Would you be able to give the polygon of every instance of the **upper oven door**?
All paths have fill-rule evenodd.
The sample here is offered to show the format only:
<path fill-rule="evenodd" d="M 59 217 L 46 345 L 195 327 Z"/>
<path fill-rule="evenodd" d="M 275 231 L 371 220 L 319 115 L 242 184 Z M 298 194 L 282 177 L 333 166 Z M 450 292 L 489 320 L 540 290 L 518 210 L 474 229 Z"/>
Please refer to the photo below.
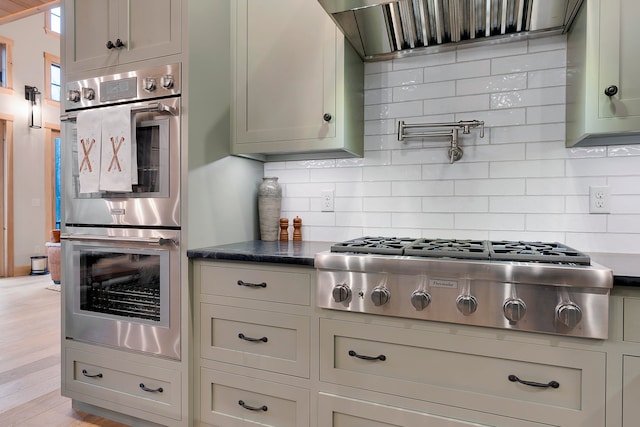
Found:
<path fill-rule="evenodd" d="M 88 165 L 88 152 L 93 147 L 80 144 L 77 139 L 76 113 L 68 115 L 63 127 L 62 179 L 63 185 L 64 208 L 63 217 L 66 226 L 77 225 L 84 226 L 103 225 L 110 226 L 114 225 L 164 227 L 180 227 L 179 201 L 180 197 L 180 96 L 150 101 L 131 103 L 132 129 L 135 122 L 135 150 L 131 149 L 132 163 L 132 192 L 111 192 L 107 191 L 81 192 L 79 169 Z"/>

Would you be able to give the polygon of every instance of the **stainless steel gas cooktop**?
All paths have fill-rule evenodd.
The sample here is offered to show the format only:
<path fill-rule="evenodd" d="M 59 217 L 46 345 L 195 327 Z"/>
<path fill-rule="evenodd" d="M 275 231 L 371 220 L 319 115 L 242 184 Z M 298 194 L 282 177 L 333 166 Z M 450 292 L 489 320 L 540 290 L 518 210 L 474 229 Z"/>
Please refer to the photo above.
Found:
<path fill-rule="evenodd" d="M 384 237 L 370 236 L 333 244 L 330 251 L 317 254 L 314 261 L 318 274 L 318 305 L 323 308 L 480 326 L 603 339 L 608 336 L 608 296 L 613 283 L 613 275 L 610 269 L 591 262 L 589 256 L 565 245 L 554 242 L 497 241 Z"/>

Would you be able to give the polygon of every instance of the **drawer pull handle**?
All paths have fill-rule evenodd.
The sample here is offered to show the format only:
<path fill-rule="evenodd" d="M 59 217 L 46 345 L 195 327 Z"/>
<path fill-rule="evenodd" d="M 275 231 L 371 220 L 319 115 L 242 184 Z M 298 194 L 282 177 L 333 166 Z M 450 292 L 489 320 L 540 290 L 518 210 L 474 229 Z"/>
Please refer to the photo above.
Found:
<path fill-rule="evenodd" d="M 83 376 L 90 378 L 102 378 L 104 374 L 100 373 L 93 375 L 89 374 L 87 370 L 85 369 L 83 369 L 82 372 Z"/>
<path fill-rule="evenodd" d="M 255 283 L 245 282 L 242 280 L 238 280 L 237 283 L 239 286 L 243 286 L 253 288 L 258 288 L 258 287 L 262 288 L 266 288 L 267 286 L 266 282 L 259 283 L 257 284 Z"/>
<path fill-rule="evenodd" d="M 157 392 L 161 393 L 163 392 L 163 388 L 161 387 L 154 389 L 147 388 L 143 383 L 140 383 L 139 386 L 143 391 L 148 392 Z"/>
<path fill-rule="evenodd" d="M 251 342 L 265 342 L 265 344 L 268 340 L 268 338 L 267 337 L 255 338 L 248 337 L 243 334 L 244 333 L 239 333 L 238 336 L 240 339 Z"/>
<path fill-rule="evenodd" d="M 254 407 L 244 404 L 246 403 L 242 400 L 239 400 L 238 403 L 241 406 L 245 409 L 253 411 L 262 411 L 266 412 L 268 409 L 266 405 L 264 405 L 260 407 Z"/>
<path fill-rule="evenodd" d="M 364 360 L 378 360 L 383 361 L 387 360 L 385 355 L 374 356 L 376 357 L 361 355 L 357 354 L 355 351 L 351 350 L 348 352 L 349 356 L 358 358 Z"/>
<path fill-rule="evenodd" d="M 513 382 L 517 382 L 526 385 L 534 387 L 545 388 L 552 388 L 556 389 L 559 388 L 560 384 L 556 381 L 551 381 L 548 383 L 541 383 L 528 381 L 519 379 L 516 375 L 512 374 L 508 376 L 509 381 Z"/>

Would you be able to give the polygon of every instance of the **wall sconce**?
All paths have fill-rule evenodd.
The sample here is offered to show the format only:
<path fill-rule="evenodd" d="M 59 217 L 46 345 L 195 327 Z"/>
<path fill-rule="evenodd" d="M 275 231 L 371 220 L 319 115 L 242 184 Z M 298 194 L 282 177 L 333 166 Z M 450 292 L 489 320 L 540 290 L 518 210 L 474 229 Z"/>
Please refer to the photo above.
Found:
<path fill-rule="evenodd" d="M 30 128 L 42 128 L 42 107 L 41 109 L 42 96 L 41 92 L 38 91 L 37 87 L 25 85 L 25 99 L 29 101 L 28 112 L 28 124 Z"/>

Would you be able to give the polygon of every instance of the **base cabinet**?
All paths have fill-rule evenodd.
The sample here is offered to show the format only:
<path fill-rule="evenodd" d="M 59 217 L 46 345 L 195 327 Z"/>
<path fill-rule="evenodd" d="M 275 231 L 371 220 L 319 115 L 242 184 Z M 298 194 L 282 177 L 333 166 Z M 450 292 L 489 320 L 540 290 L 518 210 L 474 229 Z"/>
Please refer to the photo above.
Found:
<path fill-rule="evenodd" d="M 63 383 L 62 394 L 73 399 L 142 420 L 168 426 L 182 425 L 182 400 L 183 396 L 182 379 L 179 363 L 87 344 L 72 342 L 63 347 Z"/>

